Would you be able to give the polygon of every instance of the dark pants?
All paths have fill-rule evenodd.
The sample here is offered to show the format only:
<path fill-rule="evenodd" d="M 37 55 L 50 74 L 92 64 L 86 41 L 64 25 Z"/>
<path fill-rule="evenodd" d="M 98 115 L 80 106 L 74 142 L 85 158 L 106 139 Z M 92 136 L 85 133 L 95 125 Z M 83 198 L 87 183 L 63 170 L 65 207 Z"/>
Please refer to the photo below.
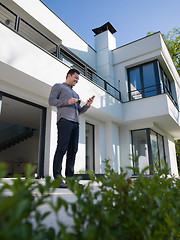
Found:
<path fill-rule="evenodd" d="M 79 131 L 79 124 L 75 122 L 69 121 L 63 118 L 62 118 L 58 121 L 57 125 L 58 133 L 58 137 L 57 146 L 54 158 L 53 167 L 53 172 L 54 178 L 57 178 L 59 174 L 60 176 L 61 174 L 63 157 L 67 151 L 66 165 L 65 174 L 66 178 L 74 175 L 74 167 L 76 154 L 78 149 Z"/>

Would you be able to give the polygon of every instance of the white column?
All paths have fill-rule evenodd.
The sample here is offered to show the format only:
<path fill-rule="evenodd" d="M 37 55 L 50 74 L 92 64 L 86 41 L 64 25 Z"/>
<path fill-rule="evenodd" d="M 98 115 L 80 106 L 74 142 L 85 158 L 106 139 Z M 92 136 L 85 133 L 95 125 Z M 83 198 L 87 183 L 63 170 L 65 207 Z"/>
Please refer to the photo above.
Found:
<path fill-rule="evenodd" d="M 85 170 L 85 164 L 86 158 L 85 160 L 86 148 L 86 144 L 85 146 L 86 141 L 85 137 L 86 137 L 85 119 L 83 116 L 80 116 L 79 122 L 80 120 L 79 128 L 80 126 L 79 133 L 79 138 L 78 151 L 76 155 L 75 168 L 75 173 L 80 170 Z"/>
<path fill-rule="evenodd" d="M 52 177 L 53 177 L 53 161 L 56 148 L 57 144 L 57 117 L 56 108 L 54 107 L 50 107 L 47 109 L 46 126 L 46 130 L 45 147 L 45 151 L 44 168 L 44 172 L 45 176 L 48 175 Z"/>

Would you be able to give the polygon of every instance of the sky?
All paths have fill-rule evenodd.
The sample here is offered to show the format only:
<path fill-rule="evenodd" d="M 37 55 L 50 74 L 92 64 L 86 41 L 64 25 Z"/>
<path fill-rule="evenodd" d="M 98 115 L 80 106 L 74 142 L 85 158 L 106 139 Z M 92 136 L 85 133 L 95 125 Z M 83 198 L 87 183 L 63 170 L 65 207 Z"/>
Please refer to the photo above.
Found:
<path fill-rule="evenodd" d="M 149 31 L 158 32 L 156 31 L 166 34 L 175 27 L 180 28 L 180 0 L 87 0 L 42 0 L 45 4 L 89 45 L 94 48 L 94 34 L 91 30 L 103 25 L 109 21 L 117 31 L 114 35 L 116 39 L 116 45 L 119 47 L 139 39 L 146 36 Z"/>

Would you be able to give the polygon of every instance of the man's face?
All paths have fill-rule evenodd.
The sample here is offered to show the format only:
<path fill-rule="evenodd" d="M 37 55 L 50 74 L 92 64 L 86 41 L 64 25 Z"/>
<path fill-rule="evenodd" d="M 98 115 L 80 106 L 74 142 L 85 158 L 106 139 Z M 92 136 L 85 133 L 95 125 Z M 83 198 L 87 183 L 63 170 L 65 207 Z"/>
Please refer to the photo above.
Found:
<path fill-rule="evenodd" d="M 66 81 L 71 87 L 75 86 L 78 82 L 79 78 L 79 75 L 76 73 L 75 73 L 72 75 L 68 74 L 68 76 L 66 80 Z"/>

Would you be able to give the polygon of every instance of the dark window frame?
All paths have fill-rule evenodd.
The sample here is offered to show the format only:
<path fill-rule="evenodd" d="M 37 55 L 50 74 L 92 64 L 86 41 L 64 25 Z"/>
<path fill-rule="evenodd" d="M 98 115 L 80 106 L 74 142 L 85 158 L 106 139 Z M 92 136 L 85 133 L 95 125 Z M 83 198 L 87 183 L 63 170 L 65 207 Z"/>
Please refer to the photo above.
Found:
<path fill-rule="evenodd" d="M 152 129 L 150 128 L 141 128 L 143 129 L 139 129 L 131 130 L 131 137 L 132 149 L 132 153 L 135 157 L 136 156 L 133 150 L 134 143 L 133 140 L 133 132 L 139 131 L 146 130 L 146 135 L 148 151 L 148 158 L 149 166 L 152 166 L 152 169 L 150 169 L 150 174 L 153 174 L 154 170 L 153 158 L 152 153 L 152 148 L 150 136 L 151 135 L 151 131 L 154 132 L 157 138 L 158 153 L 159 163 L 161 166 L 160 161 L 160 157 L 159 142 L 159 138 L 158 136 L 162 137 L 163 152 L 164 158 L 164 163 L 168 162 L 166 160 L 165 150 L 164 139 L 164 137 L 163 136 Z"/>
<path fill-rule="evenodd" d="M 167 93 L 173 103 L 179 112 L 179 106 L 177 102 L 177 94 L 175 91 L 173 96 L 172 86 L 174 83 L 173 81 L 168 78 L 158 59 L 154 59 L 156 60 L 151 61 L 141 64 L 135 66 L 130 68 L 127 68 L 128 84 L 128 95 L 129 101 L 137 100 L 140 99 L 150 97 L 150 96 L 145 96 L 145 89 L 149 88 L 144 88 L 144 83 L 142 70 L 144 65 L 145 66 L 148 64 L 153 64 L 154 70 L 154 74 L 156 83 L 157 84 L 152 86 L 156 86 L 156 94 L 151 96 L 157 96 L 157 95 Z M 140 79 L 141 87 L 143 88 L 132 91 L 131 90 L 131 86 L 130 71 L 134 69 L 139 69 L 140 75 Z M 136 91 L 139 91 L 142 95 L 142 97 L 139 97 L 135 98 L 136 95 L 131 94 Z"/>
<path fill-rule="evenodd" d="M 155 95 L 157 95 L 161 94 L 160 84 L 160 80 L 158 68 L 158 60 L 154 60 L 132 67 L 127 69 L 128 77 L 128 93 L 129 101 L 135 100 L 133 98 L 132 100 L 131 82 L 130 75 L 130 71 L 131 71 L 137 68 L 139 69 L 140 77 L 141 89 L 136 89 L 139 90 L 140 90 L 142 94 L 142 98 L 146 98 L 145 93 L 147 92 L 144 90 L 148 88 L 144 88 L 143 70 L 143 68 L 144 66 L 152 64 L 153 65 L 155 80 L 155 85 L 153 85 L 157 88 L 155 89 L 156 93 Z M 154 96 L 153 94 L 152 96 Z"/>
<path fill-rule="evenodd" d="M 93 137 L 92 135 L 93 139 L 93 147 L 92 145 L 93 151 L 93 170 L 95 173 L 95 125 L 92 124 L 88 122 L 85 122 L 85 127 L 86 125 L 86 124 L 91 126 L 92 128 L 93 134 L 92 132 Z M 87 161 L 86 159 L 86 164 L 85 164 L 87 167 Z"/>

